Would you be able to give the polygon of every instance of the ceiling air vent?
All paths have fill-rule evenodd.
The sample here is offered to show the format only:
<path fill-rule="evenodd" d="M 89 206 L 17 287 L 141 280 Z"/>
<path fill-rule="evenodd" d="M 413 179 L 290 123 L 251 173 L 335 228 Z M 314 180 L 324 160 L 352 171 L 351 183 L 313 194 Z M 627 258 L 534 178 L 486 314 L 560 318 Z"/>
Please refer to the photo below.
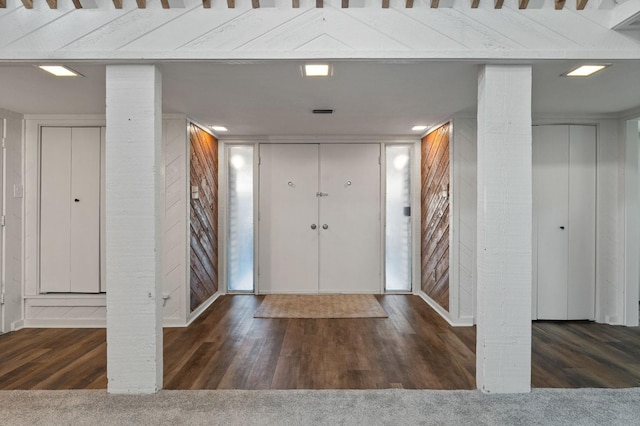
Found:
<path fill-rule="evenodd" d="M 332 109 L 314 109 L 313 112 L 313 114 L 331 114 L 335 111 Z"/>

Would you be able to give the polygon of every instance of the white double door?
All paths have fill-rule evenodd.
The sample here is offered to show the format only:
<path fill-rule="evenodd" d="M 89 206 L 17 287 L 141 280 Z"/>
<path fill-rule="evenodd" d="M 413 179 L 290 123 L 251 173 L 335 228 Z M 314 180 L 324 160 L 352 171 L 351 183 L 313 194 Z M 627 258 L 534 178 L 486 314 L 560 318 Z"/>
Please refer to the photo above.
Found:
<path fill-rule="evenodd" d="M 381 281 L 380 163 L 380 144 L 267 144 L 260 147 L 259 252 L 258 289 L 259 293 L 381 293 Z"/>
<path fill-rule="evenodd" d="M 535 319 L 571 320 L 594 319 L 596 230 L 596 126 L 574 125 L 533 126 L 533 198 L 534 300 L 537 305 L 533 315 Z"/>

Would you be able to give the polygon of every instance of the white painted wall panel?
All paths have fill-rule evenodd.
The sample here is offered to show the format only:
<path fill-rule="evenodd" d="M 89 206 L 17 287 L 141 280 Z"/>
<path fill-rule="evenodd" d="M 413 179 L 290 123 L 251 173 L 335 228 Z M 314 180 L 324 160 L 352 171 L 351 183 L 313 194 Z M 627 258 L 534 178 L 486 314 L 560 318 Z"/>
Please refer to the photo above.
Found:
<path fill-rule="evenodd" d="M 472 324 L 475 316 L 476 264 L 476 250 L 477 226 L 476 221 L 477 197 L 477 118 L 453 118 L 452 180 L 451 187 L 454 211 L 453 218 L 452 248 L 457 254 L 457 262 L 452 262 L 452 267 L 455 271 L 451 285 L 458 287 L 457 295 L 458 300 L 451 303 L 452 307 L 458 305 L 457 312 L 451 312 L 453 317 L 465 324 Z"/>
<path fill-rule="evenodd" d="M 110 2 L 102 2 L 97 10 L 69 10 L 66 5 L 56 12 L 43 8 L 32 12 L 20 7 L 0 9 L 0 59 L 84 58 L 213 59 L 302 58 L 327 57 L 327 51 L 334 58 L 557 58 L 639 58 L 640 33 L 632 31 L 623 34 L 608 29 L 607 24 L 612 12 L 604 9 L 578 12 L 568 7 L 561 11 L 550 7 L 520 11 L 515 4 L 506 4 L 498 14 L 489 2 L 472 11 L 466 2 L 456 2 L 452 8 L 431 9 L 426 2 L 416 2 L 415 7 L 408 9 L 400 2 L 387 9 L 380 8 L 379 3 L 370 1 L 362 8 L 341 9 L 339 1 L 326 1 L 323 9 L 315 9 L 313 2 L 305 1 L 300 9 L 292 9 L 288 3 L 274 8 L 252 9 L 249 2 L 240 3 L 233 9 L 227 8 L 224 2 L 214 2 L 213 9 L 203 9 L 197 0 L 187 0 L 185 8 L 159 9 L 157 2 L 149 2 L 147 10 L 137 10 L 134 2 L 124 2 L 124 9 L 116 10 Z"/>

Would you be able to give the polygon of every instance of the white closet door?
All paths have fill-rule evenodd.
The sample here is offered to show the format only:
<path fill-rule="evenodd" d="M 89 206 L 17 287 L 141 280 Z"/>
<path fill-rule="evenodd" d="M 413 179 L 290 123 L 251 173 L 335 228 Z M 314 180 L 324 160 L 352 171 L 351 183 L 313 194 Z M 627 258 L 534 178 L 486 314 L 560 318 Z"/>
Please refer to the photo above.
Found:
<path fill-rule="evenodd" d="M 316 194 L 318 190 L 318 144 L 266 144 L 260 146 L 259 251 L 259 293 L 318 293 L 318 206 Z"/>
<path fill-rule="evenodd" d="M 70 283 L 71 201 L 71 128 L 43 127 L 41 137 L 41 176 L 40 237 L 40 283 L 42 292 L 70 292 Z"/>
<path fill-rule="evenodd" d="M 73 128 L 71 138 L 71 220 L 70 261 L 71 266 L 70 279 L 70 292 L 100 292 L 100 182 L 101 170 L 100 151 L 101 132 L 99 128 Z"/>
<path fill-rule="evenodd" d="M 595 251 L 596 203 L 596 126 L 569 126 L 569 196 L 568 259 L 568 319 L 595 319 Z"/>
<path fill-rule="evenodd" d="M 568 179 L 569 143 L 568 126 L 533 126 L 533 158 L 534 216 L 536 220 L 534 234 L 537 238 L 536 250 L 537 264 L 533 266 L 537 271 L 537 310 L 539 319 L 567 319 L 568 237 L 568 223 L 569 197 Z"/>
<path fill-rule="evenodd" d="M 325 293 L 379 293 L 381 289 L 380 186 L 380 146 L 376 144 L 322 144 L 320 148 L 320 191 L 327 194 L 320 198 L 320 286 L 319 291 Z"/>

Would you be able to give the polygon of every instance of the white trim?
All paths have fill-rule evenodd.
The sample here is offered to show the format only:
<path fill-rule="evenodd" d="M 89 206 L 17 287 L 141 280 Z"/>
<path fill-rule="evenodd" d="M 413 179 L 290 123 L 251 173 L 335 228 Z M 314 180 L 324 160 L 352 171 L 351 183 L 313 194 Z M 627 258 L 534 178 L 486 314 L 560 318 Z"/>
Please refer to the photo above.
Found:
<path fill-rule="evenodd" d="M 638 290 L 640 251 L 640 247 L 638 243 L 640 224 L 638 220 L 639 206 L 639 178 L 638 126 L 640 119 L 621 120 L 621 135 L 624 139 L 625 162 L 624 167 L 625 182 L 624 207 L 624 231 L 622 237 L 624 241 L 624 267 L 623 276 L 624 284 L 623 291 L 624 297 L 622 307 L 622 324 L 628 326 L 639 326 L 638 307 Z"/>
<path fill-rule="evenodd" d="M 25 297 L 26 306 L 31 307 L 106 307 L 106 295 L 83 295 L 65 294 L 55 295 L 46 294 L 42 295 Z"/>
<path fill-rule="evenodd" d="M 295 144 L 302 144 L 306 143 L 313 144 L 334 143 L 343 144 L 364 143 L 368 144 L 377 143 L 384 143 L 389 144 L 396 143 L 403 144 L 414 143 L 416 140 L 416 136 L 398 135 L 372 135 L 354 136 L 350 135 L 340 136 L 296 136 L 277 135 L 273 136 L 225 136 L 223 142 L 231 144 L 266 144 L 271 143 L 284 144 L 288 143 Z"/>
<path fill-rule="evenodd" d="M 56 318 L 46 318 L 42 319 L 38 318 L 26 319 L 24 321 L 24 328 L 106 328 L 106 317 L 104 318 L 91 319 L 83 318 L 74 319 Z"/>
<path fill-rule="evenodd" d="M 421 194 L 421 146 L 422 140 L 413 141 L 411 173 L 411 183 L 412 199 L 411 205 L 412 235 L 412 291 L 414 295 L 421 291 L 421 233 L 421 219 L 422 215 Z"/>
<path fill-rule="evenodd" d="M 469 317 L 463 317 L 456 319 L 452 319 L 447 311 L 425 293 L 422 291 L 420 291 L 416 294 L 421 298 L 432 308 L 444 319 L 446 320 L 448 324 L 454 327 L 473 326 L 474 322 L 473 318 Z"/>
<path fill-rule="evenodd" d="M 25 328 L 25 323 L 24 319 L 23 319 L 11 323 L 11 331 L 17 331 L 23 328 Z"/>
<path fill-rule="evenodd" d="M 190 313 L 185 326 L 188 326 L 194 321 L 205 311 L 223 294 L 219 291 L 212 296 L 204 302 L 197 308 L 192 312 Z"/>

